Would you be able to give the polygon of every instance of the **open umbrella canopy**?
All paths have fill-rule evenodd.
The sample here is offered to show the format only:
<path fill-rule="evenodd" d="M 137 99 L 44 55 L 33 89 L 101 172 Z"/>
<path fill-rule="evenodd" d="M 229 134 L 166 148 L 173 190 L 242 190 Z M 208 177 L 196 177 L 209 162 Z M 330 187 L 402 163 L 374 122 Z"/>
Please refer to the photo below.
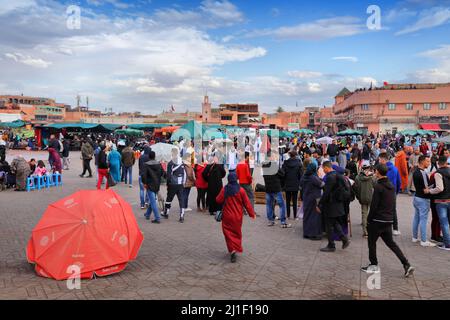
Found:
<path fill-rule="evenodd" d="M 30 263 L 34 263 L 36 271 L 40 276 L 61 280 L 67 279 L 71 276 L 73 268 L 79 268 L 81 279 L 90 279 L 95 275 L 104 276 L 122 271 L 128 262 L 136 258 L 143 240 L 143 235 L 139 228 L 131 207 L 126 201 L 113 191 L 109 190 L 83 190 L 60 200 L 50 205 L 33 231 L 27 247 L 27 258 Z"/>
<path fill-rule="evenodd" d="M 151 151 L 155 152 L 156 158 L 154 158 L 158 161 L 164 161 L 168 162 L 171 160 L 172 154 L 172 149 L 176 148 L 178 151 L 178 147 L 174 145 L 170 144 L 162 143 L 158 143 L 151 146 Z"/>
<path fill-rule="evenodd" d="M 413 136 L 418 135 L 418 131 L 414 129 L 409 129 L 401 131 L 399 133 L 404 136 Z"/>
<path fill-rule="evenodd" d="M 135 136 L 139 137 L 144 135 L 144 131 L 135 129 L 119 129 L 114 131 L 115 133 L 120 135 Z"/>
<path fill-rule="evenodd" d="M 316 140 L 316 143 L 321 144 L 332 144 L 333 139 L 330 137 L 326 136 Z"/>
<path fill-rule="evenodd" d="M 420 135 L 425 136 L 423 135 L 435 136 L 436 134 L 436 132 L 429 130 L 425 130 L 419 129 L 418 131 L 417 129 L 418 135 Z"/>
<path fill-rule="evenodd" d="M 294 136 L 295 135 L 287 131 L 280 131 L 280 138 L 293 138 Z"/>
<path fill-rule="evenodd" d="M 0 122 L 0 127 L 7 128 L 19 128 L 24 126 L 27 124 L 24 121 L 20 120 L 16 120 L 12 122 Z"/>
<path fill-rule="evenodd" d="M 447 135 L 449 136 L 434 139 L 433 142 L 437 142 L 437 143 L 441 142 L 445 144 L 450 144 L 450 135 Z"/>

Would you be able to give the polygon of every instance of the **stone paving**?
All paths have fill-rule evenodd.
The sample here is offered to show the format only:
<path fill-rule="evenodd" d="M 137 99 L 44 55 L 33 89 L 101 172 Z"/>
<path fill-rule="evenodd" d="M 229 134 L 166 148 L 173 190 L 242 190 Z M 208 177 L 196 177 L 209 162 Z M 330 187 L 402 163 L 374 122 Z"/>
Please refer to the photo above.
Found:
<path fill-rule="evenodd" d="M 244 253 L 235 265 L 230 263 L 220 225 L 210 215 L 195 212 L 196 190 L 191 191 L 191 206 L 194 210 L 186 215 L 185 224 L 177 222 L 177 204 L 172 210 L 172 216 L 157 226 L 145 220 L 139 206 L 139 189 L 136 178 L 132 189 L 120 184 L 114 188 L 131 204 L 145 239 L 137 259 L 131 262 L 123 272 L 108 277 L 82 281 L 80 290 L 68 290 L 65 282 L 42 278 L 36 275 L 32 266 L 26 261 L 25 248 L 31 232 L 49 204 L 80 189 L 95 189 L 95 180 L 78 178 L 81 166 L 78 153 L 72 152 L 71 157 L 71 169 L 64 172 L 64 187 L 24 193 L 10 191 L 0 192 L 0 299 L 253 299 L 417 299 L 450 299 L 450 253 L 433 248 L 423 248 L 411 242 L 412 200 L 409 196 L 400 196 L 398 203 L 401 236 L 395 238 L 402 250 L 417 269 L 415 275 L 408 279 L 403 278 L 403 268 L 397 259 L 380 240 L 378 250 L 381 272 L 381 290 L 369 290 L 366 283 L 367 275 L 360 272 L 360 267 L 368 262 L 367 242 L 362 238 L 361 221 L 358 204 L 353 202 L 351 213 L 353 234 L 351 247 L 344 251 L 339 249 L 334 253 L 322 253 L 318 251 L 327 241 L 315 242 L 302 239 L 302 221 L 294 222 L 293 229 L 270 228 L 266 226 L 265 206 L 257 206 L 257 212 L 262 216 L 255 220 L 245 219 L 243 228 L 244 242 Z M 47 159 L 47 153 L 23 152 L 26 158 Z M 137 173 L 137 166 L 134 170 L 135 177 Z"/>

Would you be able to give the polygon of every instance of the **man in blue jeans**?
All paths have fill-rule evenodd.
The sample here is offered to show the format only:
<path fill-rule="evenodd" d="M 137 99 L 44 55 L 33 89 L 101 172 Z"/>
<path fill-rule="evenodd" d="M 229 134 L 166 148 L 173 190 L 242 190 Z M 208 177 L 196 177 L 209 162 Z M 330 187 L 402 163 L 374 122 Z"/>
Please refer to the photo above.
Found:
<path fill-rule="evenodd" d="M 420 242 L 421 247 L 433 247 L 437 245 L 427 240 L 427 224 L 430 208 L 430 193 L 426 194 L 425 192 L 429 187 L 430 182 L 429 179 L 428 174 L 425 170 L 431 165 L 430 159 L 427 156 L 421 155 L 418 160 L 419 163 L 413 174 L 413 181 L 415 189 L 416 190 L 414 196 L 413 203 L 415 211 L 413 222 L 413 231 L 412 229 L 413 237 L 412 242 L 415 243 Z M 420 241 L 418 237 L 419 226 L 420 228 Z"/>
<path fill-rule="evenodd" d="M 281 181 L 284 177 L 284 173 L 282 169 L 279 169 L 278 163 L 273 156 L 271 160 L 263 163 L 262 167 L 263 173 L 263 177 L 265 182 L 266 194 L 266 205 L 267 217 L 269 221 L 268 226 L 273 226 L 276 224 L 275 219 L 274 209 L 276 200 L 280 208 L 280 219 L 282 228 L 291 228 L 292 225 L 286 223 L 286 205 L 283 198 L 282 194 L 282 190 Z"/>
<path fill-rule="evenodd" d="M 443 244 L 439 245 L 438 244 L 438 248 L 445 250 L 450 251 L 450 238 L 449 225 L 450 205 L 450 167 L 448 164 L 446 156 L 440 156 L 438 161 L 439 168 L 435 174 L 435 187 L 431 189 L 425 189 L 425 193 L 433 196 L 435 202 L 443 236 Z"/>
<path fill-rule="evenodd" d="M 163 169 L 160 163 L 155 160 L 155 152 L 151 151 L 149 153 L 149 161 L 145 163 L 145 166 L 143 171 L 142 180 L 147 190 L 149 201 L 149 206 L 145 215 L 146 219 L 149 220 L 152 212 L 155 214 L 155 219 L 150 222 L 158 224 L 160 223 L 160 215 L 157 200 L 157 195 L 160 189 L 161 179 L 164 173 Z"/>

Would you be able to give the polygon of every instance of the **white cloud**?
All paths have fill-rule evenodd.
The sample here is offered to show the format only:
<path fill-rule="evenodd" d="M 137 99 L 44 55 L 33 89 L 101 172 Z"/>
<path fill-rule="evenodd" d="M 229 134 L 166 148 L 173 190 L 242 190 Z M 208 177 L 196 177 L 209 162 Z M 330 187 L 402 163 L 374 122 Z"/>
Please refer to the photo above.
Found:
<path fill-rule="evenodd" d="M 420 17 L 418 21 L 412 25 L 408 26 L 400 31 L 395 34 L 397 35 L 402 35 L 411 33 L 426 29 L 428 29 L 443 25 L 450 21 L 450 8 L 437 7 L 422 11 L 419 17 Z"/>
<path fill-rule="evenodd" d="M 341 61 L 354 62 L 355 63 L 359 61 L 357 57 L 351 56 L 337 56 L 339 57 L 334 57 L 331 59 L 337 61 Z"/>
<path fill-rule="evenodd" d="M 5 56 L 6 57 L 15 61 L 15 62 L 24 64 L 32 67 L 41 68 L 45 68 L 49 67 L 52 63 L 39 58 L 32 58 L 34 57 L 24 55 L 20 53 L 16 53 L 14 54 L 10 53 L 6 53 Z"/>
<path fill-rule="evenodd" d="M 214 19 L 218 19 L 232 24 L 244 21 L 244 16 L 242 12 L 233 4 L 227 0 L 204 0 L 201 6 L 201 10 Z"/>
<path fill-rule="evenodd" d="M 113 6 L 118 9 L 126 9 L 134 5 L 130 4 L 128 4 L 128 3 L 117 0 L 87 0 L 87 3 L 90 5 L 97 6 L 101 6 L 107 4 L 109 4 Z"/>
<path fill-rule="evenodd" d="M 351 17 L 334 17 L 336 18 L 322 19 L 311 22 L 302 23 L 294 26 L 287 26 L 276 29 L 260 30 L 255 31 L 248 34 L 249 37 L 269 36 L 273 36 L 277 38 L 284 39 L 318 40 L 330 39 L 331 38 L 352 36 L 363 32 L 366 30 L 364 25 L 359 18 Z"/>
<path fill-rule="evenodd" d="M 289 71 L 288 74 L 288 76 L 295 78 L 306 79 L 315 78 L 319 78 L 323 76 L 323 73 L 314 71 Z"/>
<path fill-rule="evenodd" d="M 450 45 L 443 45 L 438 48 L 426 51 L 419 54 L 419 56 L 425 57 L 435 61 L 438 66 L 428 69 L 418 70 L 408 75 L 409 80 L 417 82 L 428 82 L 432 83 L 441 82 L 450 82 Z"/>
<path fill-rule="evenodd" d="M 14 1 L 8 0 L 0 0 L 0 16 L 10 13 L 14 11 L 18 11 L 32 7 L 37 5 L 35 1 L 33 0 L 12 0 Z"/>

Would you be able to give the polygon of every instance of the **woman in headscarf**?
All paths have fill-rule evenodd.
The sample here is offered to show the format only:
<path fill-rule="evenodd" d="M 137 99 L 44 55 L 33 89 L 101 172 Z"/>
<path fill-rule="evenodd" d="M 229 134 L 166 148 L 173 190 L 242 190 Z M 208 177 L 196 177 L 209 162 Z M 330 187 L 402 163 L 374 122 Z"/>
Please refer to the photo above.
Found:
<path fill-rule="evenodd" d="M 225 170 L 222 164 L 219 164 L 219 160 L 217 157 L 213 157 L 210 162 L 210 163 L 205 169 L 202 174 L 204 178 L 208 184 L 207 197 L 207 201 L 210 215 L 214 215 L 218 211 L 222 209 L 222 206 L 216 202 L 216 198 L 219 194 L 223 186 L 222 180 L 226 174 Z"/>
<path fill-rule="evenodd" d="M 108 160 L 110 173 L 115 182 L 120 182 L 121 176 L 120 172 L 121 159 L 121 155 L 117 150 L 117 146 L 113 143 L 112 148 L 112 149 L 108 156 Z"/>
<path fill-rule="evenodd" d="M 244 211 L 244 207 L 252 219 L 256 219 L 256 214 L 244 189 L 240 187 L 237 176 L 235 172 L 230 172 L 228 178 L 228 184 L 221 190 L 219 194 L 214 200 L 223 205 L 222 224 L 222 228 L 229 253 L 231 254 L 231 261 L 232 263 L 236 262 L 236 253 L 243 253 L 242 242 L 242 227 Z"/>
<path fill-rule="evenodd" d="M 301 196 L 303 203 L 303 210 L 304 214 L 303 219 L 303 237 L 312 240 L 322 240 L 322 225 L 321 216 L 318 207 L 318 203 L 321 196 L 321 191 L 325 184 L 318 176 L 317 171 L 317 165 L 309 159 L 309 163 L 306 168 L 306 171 L 301 180 L 300 184 L 301 192 Z"/>
<path fill-rule="evenodd" d="M 14 172 L 16 179 L 16 191 L 24 191 L 26 190 L 27 182 L 27 178 L 29 175 L 30 171 L 30 167 L 28 163 L 24 158 L 22 155 L 19 155 L 12 161 L 11 166 L 11 170 L 13 174 Z"/>
<path fill-rule="evenodd" d="M 52 148 L 48 148 L 49 155 L 50 155 L 53 172 L 54 173 L 58 172 L 58 173 L 62 174 L 62 161 L 61 157 L 59 153 L 56 149 Z"/>
<path fill-rule="evenodd" d="M 405 152 L 402 148 L 400 148 L 395 157 L 395 165 L 397 168 L 399 172 L 401 179 L 401 189 L 402 193 L 407 191 L 408 181 L 408 171 L 407 156 Z"/>

